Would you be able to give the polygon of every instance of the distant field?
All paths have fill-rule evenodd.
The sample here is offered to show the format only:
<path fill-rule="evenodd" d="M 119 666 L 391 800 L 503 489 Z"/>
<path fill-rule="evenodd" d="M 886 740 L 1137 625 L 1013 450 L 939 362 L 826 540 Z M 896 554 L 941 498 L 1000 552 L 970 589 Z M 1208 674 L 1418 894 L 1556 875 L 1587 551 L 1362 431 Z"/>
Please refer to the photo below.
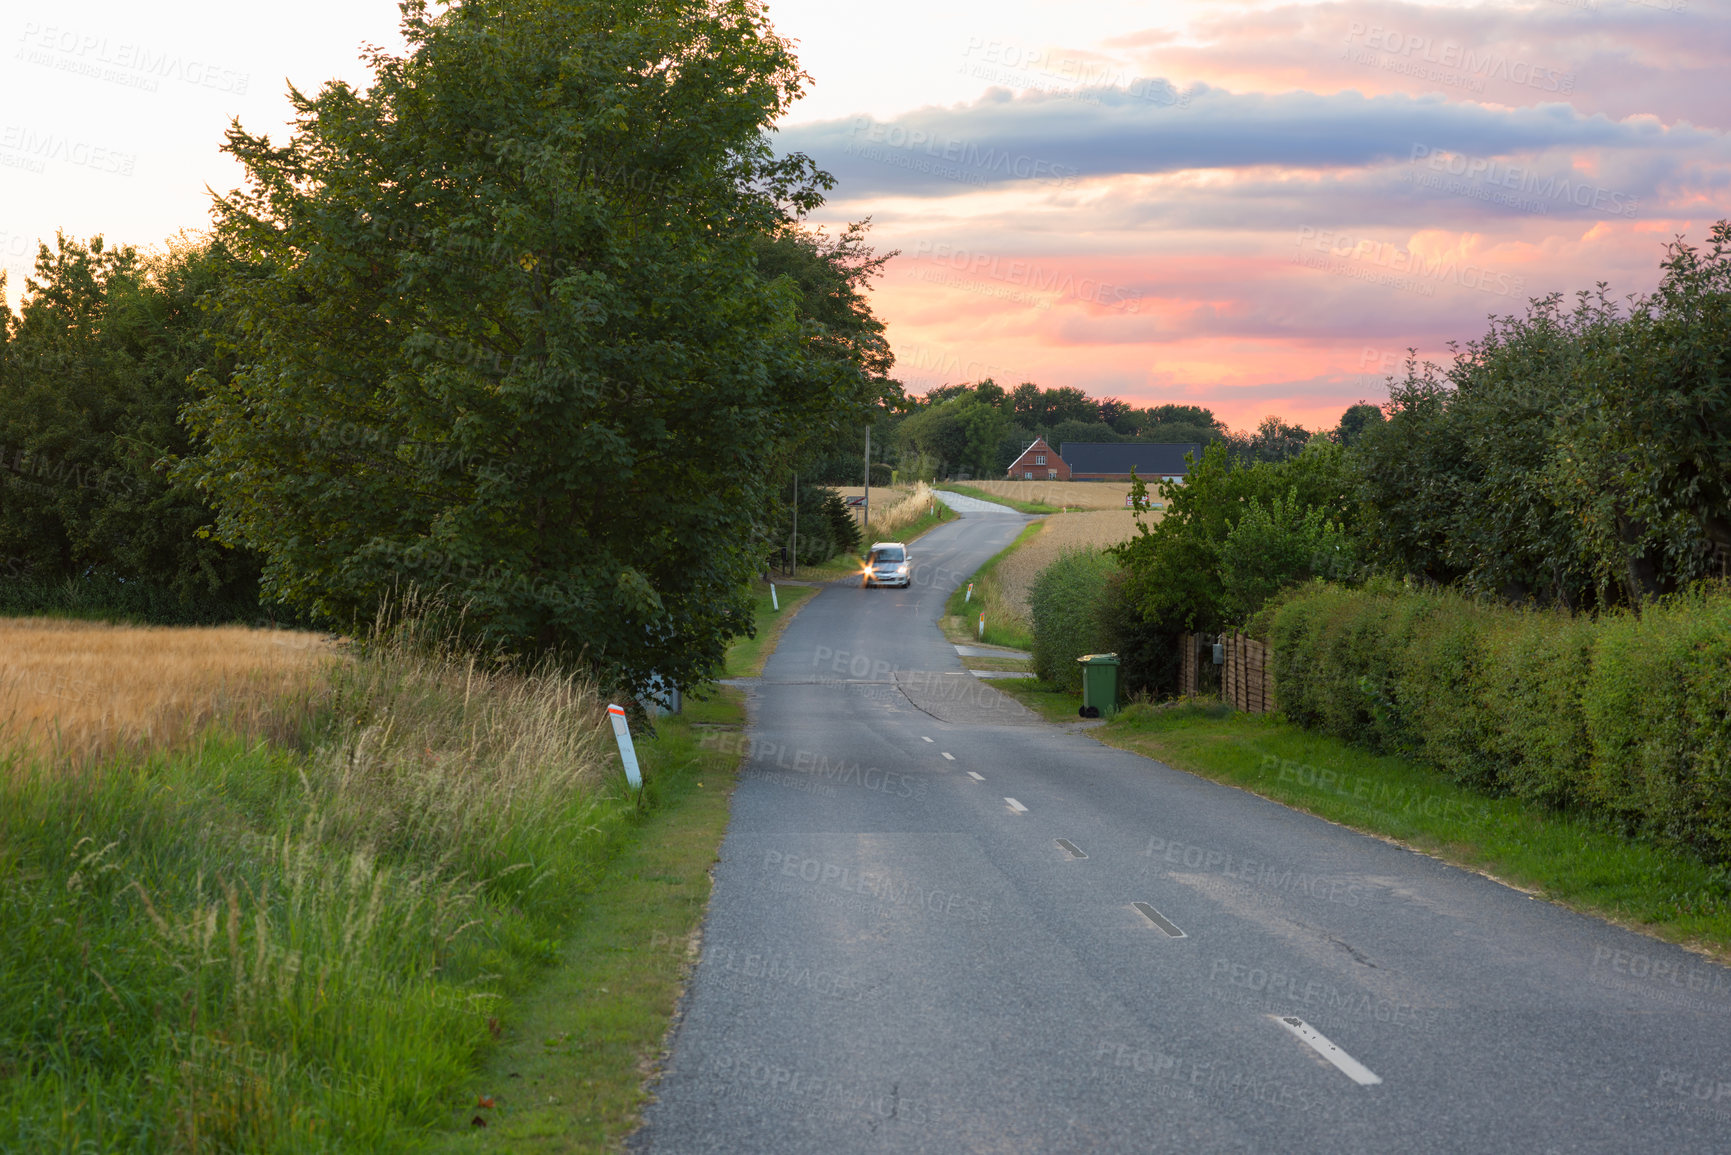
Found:
<path fill-rule="evenodd" d="M 994 573 L 1001 598 L 1017 613 L 1025 616 L 1028 611 L 1028 594 L 1037 575 L 1065 550 L 1085 546 L 1110 546 L 1127 540 L 1135 534 L 1134 514 L 1129 510 L 1103 509 L 1093 511 L 1053 515 L 1045 519 L 1039 532 L 999 564 Z M 1080 488 L 1089 487 L 1089 483 L 1071 483 Z"/>
<path fill-rule="evenodd" d="M 237 712 L 248 715 L 267 710 L 280 698 L 305 690 L 318 668 L 333 659 L 334 648 L 321 634 L 242 627 L 148 627 L 41 618 L 0 619 L 0 741 L 77 757 L 106 753 L 123 745 L 144 742 L 153 747 L 170 746 L 210 722 Z"/>
<path fill-rule="evenodd" d="M 1070 482 L 1027 480 L 972 480 L 962 484 L 992 494 L 1021 501 L 1041 503 L 1060 508 L 1091 510 L 1122 510 L 1130 489 L 1129 482 Z M 1151 490 L 1150 496 L 1157 500 L 1161 498 Z"/>

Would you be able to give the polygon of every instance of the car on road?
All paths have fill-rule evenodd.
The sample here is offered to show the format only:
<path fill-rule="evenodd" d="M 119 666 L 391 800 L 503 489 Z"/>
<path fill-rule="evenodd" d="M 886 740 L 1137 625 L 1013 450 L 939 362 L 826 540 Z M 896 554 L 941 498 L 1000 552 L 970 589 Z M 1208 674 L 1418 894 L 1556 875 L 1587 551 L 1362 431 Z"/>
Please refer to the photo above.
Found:
<path fill-rule="evenodd" d="M 900 542 L 878 542 L 871 546 L 862 575 L 862 587 L 883 586 L 909 587 L 911 579 L 911 559 L 905 545 Z"/>

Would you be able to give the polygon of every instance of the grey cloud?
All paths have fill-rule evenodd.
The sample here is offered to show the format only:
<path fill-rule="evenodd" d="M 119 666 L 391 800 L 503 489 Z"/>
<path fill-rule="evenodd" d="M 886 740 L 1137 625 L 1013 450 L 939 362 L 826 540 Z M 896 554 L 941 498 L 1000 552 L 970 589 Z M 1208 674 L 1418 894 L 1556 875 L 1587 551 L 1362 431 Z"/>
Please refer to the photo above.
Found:
<path fill-rule="evenodd" d="M 1022 183 L 1062 185 L 1090 177 L 1265 166 L 1345 169 L 1408 160 L 1415 146 L 1497 158 L 1551 149 L 1652 150 L 1680 152 L 1724 144 L 1723 135 L 1684 124 L 1668 127 L 1649 117 L 1617 121 L 1557 104 L 1505 109 L 1429 96 L 1291 93 L 1239 94 L 1201 86 L 1168 103 L 1144 99 L 1121 89 L 1080 89 L 1067 94 L 991 92 L 971 105 L 919 109 L 889 122 L 860 117 L 785 127 L 778 143 L 787 151 L 804 151 L 841 180 L 840 197 L 890 194 L 943 195 Z"/>

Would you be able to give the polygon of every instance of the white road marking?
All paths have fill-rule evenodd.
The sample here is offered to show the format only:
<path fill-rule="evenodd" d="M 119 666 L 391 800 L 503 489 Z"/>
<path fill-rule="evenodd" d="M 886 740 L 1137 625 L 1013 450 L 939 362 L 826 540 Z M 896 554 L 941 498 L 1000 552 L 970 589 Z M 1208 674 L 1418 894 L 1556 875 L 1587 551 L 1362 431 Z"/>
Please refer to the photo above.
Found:
<path fill-rule="evenodd" d="M 984 782 L 985 780 L 981 775 L 972 771 L 968 771 L 968 776 L 978 782 Z"/>
<path fill-rule="evenodd" d="M 943 752 L 941 756 L 950 761 L 955 761 L 954 756 L 946 752 Z"/>
<path fill-rule="evenodd" d="M 1368 1086 L 1382 1083 L 1382 1079 L 1303 1020 L 1292 1016 L 1271 1016 L 1289 1031 L 1321 1055 L 1358 1084 Z"/>
<path fill-rule="evenodd" d="M 922 740 L 931 744 L 934 740 L 932 738 L 925 736 L 921 736 Z"/>
<path fill-rule="evenodd" d="M 1027 808 L 1017 800 L 1011 797 L 1006 797 L 1005 800 L 1009 807 L 1016 813 L 1027 813 Z"/>

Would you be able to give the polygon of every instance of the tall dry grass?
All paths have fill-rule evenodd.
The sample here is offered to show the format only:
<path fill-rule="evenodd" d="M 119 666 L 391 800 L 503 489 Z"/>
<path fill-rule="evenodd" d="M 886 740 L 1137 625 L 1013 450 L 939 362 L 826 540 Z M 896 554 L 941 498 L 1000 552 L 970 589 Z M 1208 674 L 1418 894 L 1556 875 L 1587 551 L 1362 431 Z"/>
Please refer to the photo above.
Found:
<path fill-rule="evenodd" d="M 587 681 L 554 667 L 514 670 L 448 651 L 414 622 L 396 625 L 339 661 L 314 663 L 318 726 L 308 749 L 284 749 L 228 730 L 185 735 L 93 765 L 34 752 L 0 782 L 0 1024 L 0 1150 L 366 1151 L 405 1148 L 404 1135 L 445 1118 L 441 1090 L 461 1082 L 490 1038 L 501 999 L 552 959 L 583 888 L 628 830 L 636 806 L 614 782 L 604 707 Z M 233 701 L 251 665 L 220 650 L 176 649 L 160 631 L 117 628 L 104 653 L 209 652 L 226 676 L 182 674 L 175 684 L 198 699 L 217 686 Z M 139 718 L 171 703 L 135 689 Z M 62 667 L 71 676 L 97 681 L 89 662 Z"/>
<path fill-rule="evenodd" d="M 83 761 L 111 756 L 124 748 L 140 752 L 174 748 L 219 719 L 239 731 L 283 737 L 303 721 L 308 700 L 324 671 L 337 659 L 338 647 L 323 635 L 287 630 L 242 627 L 148 627 L 43 618 L 0 618 L 0 744 L 53 758 Z"/>
<path fill-rule="evenodd" d="M 903 530 L 929 515 L 936 500 L 933 490 L 924 482 L 918 482 L 907 495 L 881 512 L 873 510 L 870 536 L 879 541 L 892 540 Z"/>

